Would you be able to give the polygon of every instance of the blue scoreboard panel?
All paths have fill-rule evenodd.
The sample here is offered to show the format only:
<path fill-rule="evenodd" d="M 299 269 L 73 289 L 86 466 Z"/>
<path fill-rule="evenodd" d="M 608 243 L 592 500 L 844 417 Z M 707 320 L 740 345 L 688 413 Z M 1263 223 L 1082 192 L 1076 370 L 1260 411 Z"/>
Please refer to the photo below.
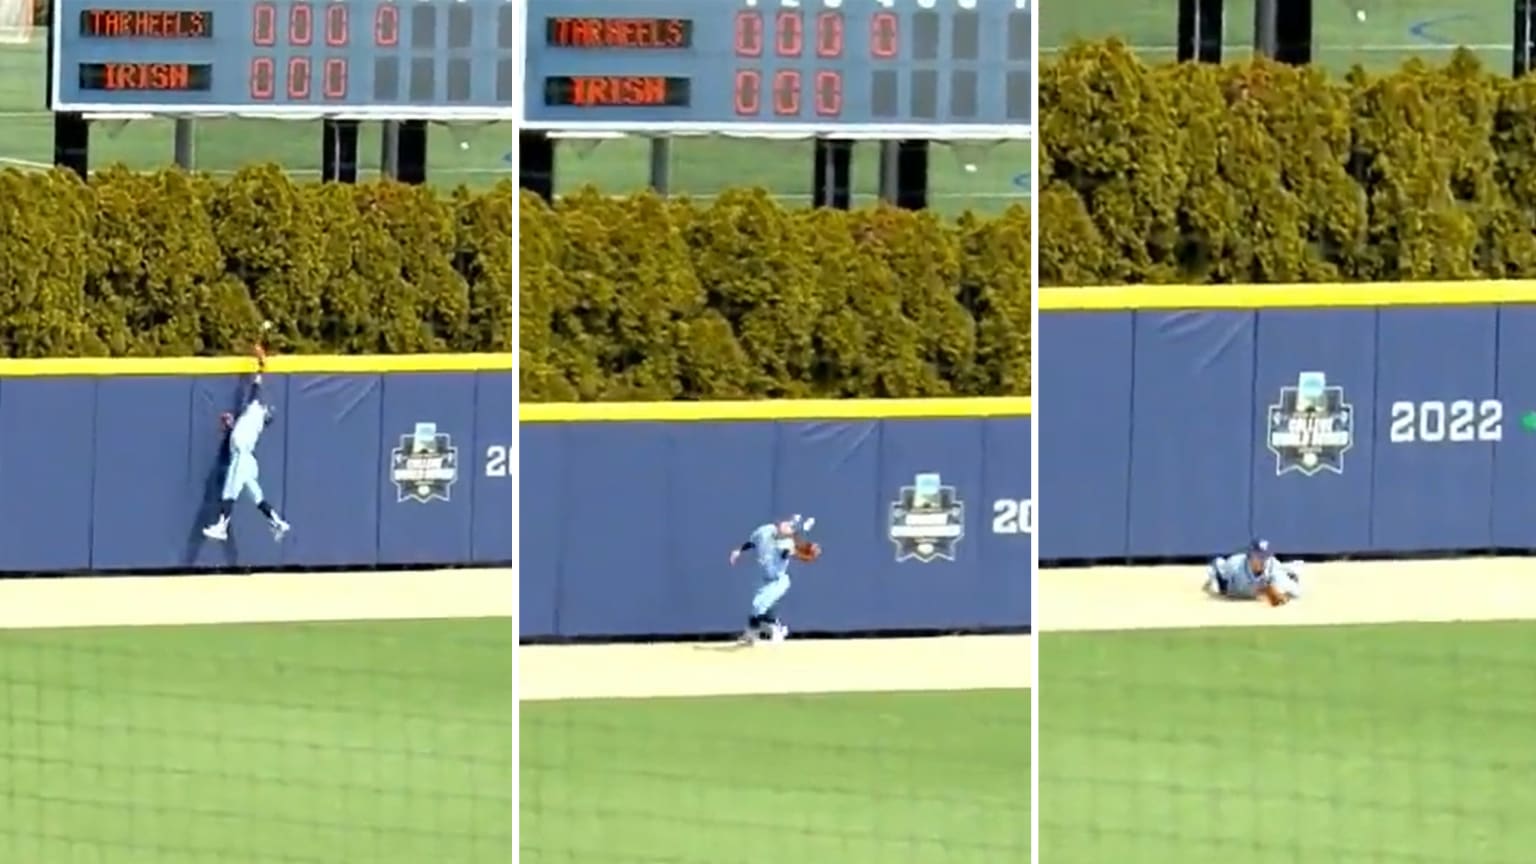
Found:
<path fill-rule="evenodd" d="M 408 119 L 512 119 L 514 2 L 505 0 L 111 0 L 113 6 L 86 0 L 55 0 L 51 27 L 49 101 L 52 110 L 97 113 L 251 114 Z"/>
<path fill-rule="evenodd" d="M 714 132 L 824 134 L 862 131 L 930 138 L 938 127 L 954 137 L 1013 137 L 1032 125 L 1032 0 L 526 0 L 523 42 L 522 118 L 528 128 L 570 131 Z"/>

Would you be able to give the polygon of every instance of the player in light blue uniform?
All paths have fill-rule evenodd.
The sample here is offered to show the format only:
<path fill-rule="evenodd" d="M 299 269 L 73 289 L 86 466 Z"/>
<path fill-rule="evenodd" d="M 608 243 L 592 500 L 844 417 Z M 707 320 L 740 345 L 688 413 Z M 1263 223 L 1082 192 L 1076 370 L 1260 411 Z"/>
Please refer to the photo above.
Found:
<path fill-rule="evenodd" d="M 776 607 L 792 585 L 787 568 L 794 552 L 797 531 L 810 529 L 816 520 L 795 515 L 789 520 L 761 525 L 752 531 L 747 541 L 730 553 L 730 562 L 733 566 L 745 552 L 755 552 L 761 578 L 761 582 L 752 599 L 752 612 L 741 640 L 748 643 L 756 642 L 759 638 L 770 638 L 775 642 L 780 642 L 787 638 L 788 628 L 777 619 Z"/>
<path fill-rule="evenodd" d="M 233 506 L 242 491 L 247 492 L 256 503 L 259 511 L 266 517 L 276 539 L 280 540 L 290 527 L 265 498 L 259 482 L 259 465 L 255 453 L 261 434 L 274 417 L 274 409 L 259 398 L 262 374 L 259 370 L 252 380 L 247 399 L 238 416 L 224 414 L 221 419 L 228 432 L 227 441 L 229 460 L 222 491 L 219 518 L 215 523 L 204 528 L 202 533 L 210 539 L 223 541 L 228 539 L 228 527 Z"/>
<path fill-rule="evenodd" d="M 1272 585 L 1289 599 L 1298 599 L 1301 595 L 1300 562 L 1283 563 L 1272 555 L 1267 540 L 1255 539 L 1246 551 L 1213 559 L 1208 568 L 1205 590 L 1213 595 L 1235 599 L 1256 599 L 1265 585 Z"/>

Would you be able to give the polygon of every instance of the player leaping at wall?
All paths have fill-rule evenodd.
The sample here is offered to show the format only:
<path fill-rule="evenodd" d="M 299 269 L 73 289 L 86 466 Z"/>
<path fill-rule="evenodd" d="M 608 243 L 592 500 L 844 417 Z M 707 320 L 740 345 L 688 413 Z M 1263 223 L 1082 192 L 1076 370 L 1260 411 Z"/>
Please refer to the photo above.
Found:
<path fill-rule="evenodd" d="M 265 350 L 258 344 L 255 349 L 258 369 L 251 381 L 246 400 L 237 417 L 225 412 L 221 417 L 221 424 L 226 431 L 229 461 L 223 486 L 218 520 L 203 529 L 203 534 L 210 539 L 222 541 L 228 539 L 228 528 L 234 504 L 242 491 L 248 491 L 260 512 L 266 517 L 276 539 L 280 540 L 290 527 L 265 498 L 259 482 L 259 466 L 255 452 L 261 435 L 274 416 L 274 408 L 261 400 L 261 385 L 266 359 Z"/>
<path fill-rule="evenodd" d="M 797 532 L 810 530 L 814 526 L 815 518 L 796 515 L 789 520 L 761 525 L 752 532 L 747 541 L 730 553 L 729 560 L 733 567 L 744 552 L 755 552 L 762 580 L 752 599 L 752 612 L 740 641 L 750 645 L 764 636 L 780 643 L 788 636 L 788 628 L 777 618 L 777 606 L 791 586 L 788 570 L 790 560 L 814 561 L 819 557 L 820 549 L 818 545 L 797 537 Z"/>

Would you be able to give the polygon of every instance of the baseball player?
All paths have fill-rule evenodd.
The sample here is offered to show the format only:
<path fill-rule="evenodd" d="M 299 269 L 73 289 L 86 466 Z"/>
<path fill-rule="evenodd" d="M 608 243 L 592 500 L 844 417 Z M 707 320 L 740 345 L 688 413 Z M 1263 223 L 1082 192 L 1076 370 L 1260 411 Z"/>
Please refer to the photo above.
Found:
<path fill-rule="evenodd" d="M 233 506 L 242 491 L 248 492 L 262 514 L 266 517 L 276 539 L 280 540 L 290 527 L 265 498 L 258 480 L 259 467 L 255 451 L 261 434 L 274 417 L 274 408 L 261 400 L 261 381 L 265 366 L 265 352 L 258 346 L 256 350 L 258 370 L 252 380 L 245 404 L 237 416 L 226 413 L 221 416 L 221 423 L 226 431 L 229 460 L 222 492 L 219 518 L 215 523 L 204 528 L 202 533 L 209 539 L 223 541 L 228 539 L 228 527 Z"/>
<path fill-rule="evenodd" d="M 1265 599 L 1273 605 L 1279 605 L 1301 597 L 1300 562 L 1283 563 L 1271 554 L 1268 541 L 1255 538 L 1245 552 L 1213 559 L 1208 567 L 1205 590 L 1215 596 L 1236 599 Z"/>
<path fill-rule="evenodd" d="M 740 641 L 751 645 L 761 638 L 769 638 L 775 642 L 781 642 L 788 636 L 788 628 L 777 619 L 776 607 L 791 586 L 788 570 L 790 560 L 797 555 L 797 531 L 809 531 L 815 524 L 814 517 L 803 518 L 797 514 L 788 520 L 762 525 L 755 529 L 741 546 L 731 551 L 729 561 L 733 567 L 744 553 L 755 552 L 761 578 L 761 582 L 752 599 L 752 612 Z"/>

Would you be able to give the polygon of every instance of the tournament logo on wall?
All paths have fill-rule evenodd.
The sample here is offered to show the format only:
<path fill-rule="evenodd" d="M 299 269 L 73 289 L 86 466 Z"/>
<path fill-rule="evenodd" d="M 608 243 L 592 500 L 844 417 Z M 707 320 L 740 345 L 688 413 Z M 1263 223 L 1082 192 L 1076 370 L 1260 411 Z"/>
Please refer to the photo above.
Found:
<path fill-rule="evenodd" d="M 400 445 L 391 451 L 391 477 L 398 490 L 397 502 L 412 500 L 425 504 L 435 500 L 449 501 L 451 488 L 458 478 L 458 452 L 447 433 L 439 433 L 435 422 L 417 422 L 413 434 L 400 436 Z"/>
<path fill-rule="evenodd" d="M 1328 384 L 1324 372 L 1303 372 L 1298 377 L 1296 385 L 1281 387 L 1278 403 L 1269 406 L 1267 414 L 1267 447 L 1276 456 L 1276 475 L 1280 476 L 1293 471 L 1310 477 L 1324 470 L 1341 475 L 1344 454 L 1352 448 L 1354 423 L 1353 406 L 1346 401 L 1342 386 Z"/>
<path fill-rule="evenodd" d="M 964 503 L 958 498 L 955 487 L 944 485 L 938 473 L 916 474 L 912 485 L 902 487 L 890 510 L 889 537 L 896 546 L 896 562 L 911 560 L 927 563 L 940 559 L 954 561 L 957 545 L 964 535 Z"/>

